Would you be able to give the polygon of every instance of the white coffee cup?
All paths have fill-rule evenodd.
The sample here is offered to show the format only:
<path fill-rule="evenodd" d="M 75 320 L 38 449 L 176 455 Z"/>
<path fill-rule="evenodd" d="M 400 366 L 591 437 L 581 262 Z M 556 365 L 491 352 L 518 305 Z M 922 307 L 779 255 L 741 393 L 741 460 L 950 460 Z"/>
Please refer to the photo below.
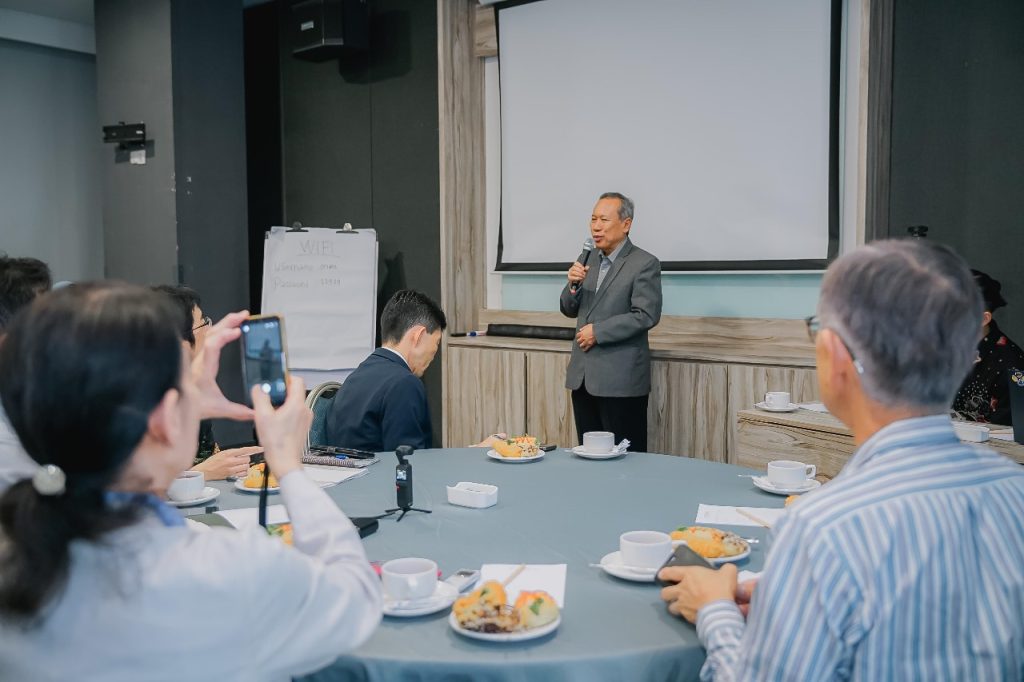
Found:
<path fill-rule="evenodd" d="M 602 454 L 610 452 L 614 446 L 614 433 L 603 431 L 592 431 L 584 433 L 583 438 L 583 449 L 587 452 L 597 454 Z"/>
<path fill-rule="evenodd" d="M 205 487 L 205 475 L 201 472 L 189 470 L 181 473 L 171 484 L 168 488 L 167 493 L 167 497 L 171 500 L 179 502 L 186 502 L 199 498 L 202 494 Z"/>
<path fill-rule="evenodd" d="M 409 600 L 426 598 L 434 594 L 437 586 L 437 565 L 434 561 L 423 558 L 402 558 L 389 561 L 382 565 L 381 570 L 384 591 L 389 598 L 397 600 Z"/>
<path fill-rule="evenodd" d="M 767 475 L 769 482 L 778 487 L 790 487 L 803 485 L 809 479 L 814 477 L 816 473 L 816 466 L 790 460 L 777 460 L 767 463 Z"/>
<path fill-rule="evenodd" d="M 789 392 L 779 391 L 774 392 L 766 392 L 764 400 L 766 406 L 775 409 L 786 409 L 790 407 L 790 401 L 791 397 Z"/>
<path fill-rule="evenodd" d="M 621 534 L 619 545 L 623 564 L 627 566 L 654 569 L 660 568 L 672 553 L 673 549 L 671 538 L 668 534 L 657 531 L 631 531 Z"/>

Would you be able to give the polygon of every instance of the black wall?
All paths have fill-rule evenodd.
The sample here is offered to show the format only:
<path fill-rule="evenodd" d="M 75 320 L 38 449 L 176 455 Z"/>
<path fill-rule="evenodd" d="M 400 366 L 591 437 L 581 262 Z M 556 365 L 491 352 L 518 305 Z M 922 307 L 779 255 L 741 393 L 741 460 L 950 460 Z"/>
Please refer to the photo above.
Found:
<path fill-rule="evenodd" d="M 890 235 L 905 236 L 907 225 L 924 224 L 930 227 L 929 238 L 952 245 L 974 266 L 1001 280 L 1009 307 L 996 315 L 1001 325 L 1018 343 L 1024 341 L 1024 278 L 1020 277 L 1024 251 L 1024 5 L 1019 0 L 895 0 L 890 216 Z"/>
<path fill-rule="evenodd" d="M 129 164 L 127 155 L 106 144 L 102 164 L 106 277 L 144 284 L 185 283 L 201 294 L 204 312 L 215 318 L 248 306 L 248 255 L 242 7 L 235 3 L 200 0 L 97 0 L 95 7 L 97 46 L 97 94 L 101 123 L 144 121 L 150 142 L 145 166 Z M 223 353 L 219 381 L 226 395 L 237 400 L 242 398 L 239 356 L 233 346 Z M 216 424 L 218 440 L 228 443 L 251 438 L 251 425 L 226 422 Z"/>
<path fill-rule="evenodd" d="M 288 3 L 246 9 L 247 80 L 253 87 L 247 92 L 249 121 L 259 121 L 262 140 L 250 133 L 250 213 L 253 266 L 260 273 L 262 266 L 262 233 L 272 224 L 299 222 L 313 226 L 339 226 L 348 221 L 355 227 L 377 229 L 381 252 L 379 308 L 400 288 L 415 288 L 440 301 L 439 151 L 437 80 L 437 9 L 435 0 L 372 0 L 370 51 L 316 64 L 292 58 L 287 31 Z M 439 355 L 425 377 L 437 441 L 441 433 L 441 376 Z M 259 43 L 271 50 L 268 38 L 273 21 L 277 20 L 277 68 L 266 62 L 266 52 L 253 53 Z M 280 158 L 274 157 L 273 142 L 269 137 L 275 124 L 280 126 Z M 276 98 L 279 123 L 268 112 Z M 272 196 L 276 178 L 280 178 L 279 200 Z M 261 159 L 256 169 L 252 160 L 257 153 Z M 255 194 L 257 182 L 264 194 Z"/>
<path fill-rule="evenodd" d="M 216 320 L 228 312 L 248 308 L 248 251 L 243 39 L 242 10 L 237 4 L 204 0 L 173 0 L 171 4 L 172 69 L 179 280 L 200 291 L 204 312 Z M 218 380 L 228 398 L 243 401 L 240 355 L 234 344 L 223 353 Z M 218 440 L 226 444 L 251 439 L 252 425 L 223 421 L 215 424 Z"/>

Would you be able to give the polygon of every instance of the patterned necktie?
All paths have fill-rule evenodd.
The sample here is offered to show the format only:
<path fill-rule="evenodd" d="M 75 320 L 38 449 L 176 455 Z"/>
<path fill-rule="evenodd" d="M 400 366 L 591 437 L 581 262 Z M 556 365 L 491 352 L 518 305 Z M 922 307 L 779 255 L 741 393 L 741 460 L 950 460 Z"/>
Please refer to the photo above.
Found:
<path fill-rule="evenodd" d="M 596 287 L 596 291 L 599 291 L 603 281 L 611 267 L 612 263 L 611 259 L 603 254 L 599 257 L 601 258 L 600 262 L 599 273 Z"/>

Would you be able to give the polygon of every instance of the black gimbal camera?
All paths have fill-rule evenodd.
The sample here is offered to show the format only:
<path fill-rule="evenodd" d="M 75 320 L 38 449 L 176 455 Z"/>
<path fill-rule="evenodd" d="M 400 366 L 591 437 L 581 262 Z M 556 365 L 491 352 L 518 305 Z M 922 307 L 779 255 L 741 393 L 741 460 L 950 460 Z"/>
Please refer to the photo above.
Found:
<path fill-rule="evenodd" d="M 405 459 L 415 453 L 413 447 L 406 445 L 402 445 L 397 448 L 395 453 L 398 460 L 395 477 L 396 485 L 396 508 L 385 510 L 386 515 L 401 511 L 397 521 L 401 521 L 408 511 L 414 511 L 431 514 L 431 510 L 427 510 L 413 507 L 413 472 L 411 463 Z"/>

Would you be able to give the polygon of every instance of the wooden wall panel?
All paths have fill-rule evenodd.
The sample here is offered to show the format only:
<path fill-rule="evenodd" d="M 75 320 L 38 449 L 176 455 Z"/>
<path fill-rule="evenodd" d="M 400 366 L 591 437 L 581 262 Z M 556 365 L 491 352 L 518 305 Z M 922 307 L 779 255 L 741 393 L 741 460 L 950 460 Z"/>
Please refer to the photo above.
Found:
<path fill-rule="evenodd" d="M 451 347 L 446 365 L 448 396 L 445 413 L 446 423 L 444 442 L 445 447 L 463 447 L 477 442 L 493 432 L 523 433 L 526 426 L 526 366 L 525 353 L 517 351 L 482 350 Z"/>
<path fill-rule="evenodd" d="M 537 436 L 541 443 L 552 443 L 562 447 L 571 447 L 578 444 L 571 401 L 570 391 L 564 387 L 569 357 L 569 353 L 541 352 L 528 352 L 526 356 L 526 431 L 531 435 Z"/>
<path fill-rule="evenodd" d="M 490 6 L 478 6 L 475 10 L 474 41 L 474 55 L 481 58 L 498 56 L 497 30 L 495 12 L 495 8 Z"/>
<path fill-rule="evenodd" d="M 790 459 L 816 465 L 817 477 L 821 480 L 833 478 L 837 475 L 856 448 L 852 436 L 777 424 L 741 418 L 737 425 L 734 450 L 736 465 L 764 470 L 768 462 L 778 459 Z"/>
<path fill-rule="evenodd" d="M 482 61 L 473 54 L 477 3 L 473 0 L 437 0 L 438 31 L 438 104 L 439 108 L 441 269 L 442 306 L 446 313 L 450 329 L 459 331 L 477 329 L 477 316 L 485 301 L 486 238 L 485 231 L 485 182 L 484 75 Z"/>
<path fill-rule="evenodd" d="M 728 373 L 725 365 L 674 361 L 653 361 L 652 366 L 652 384 L 648 412 L 649 451 L 721 462 L 727 461 L 727 432 L 730 424 L 727 420 Z"/>
<path fill-rule="evenodd" d="M 794 402 L 808 402 L 818 400 L 818 389 L 815 370 L 802 368 L 772 367 L 745 365 L 728 365 L 728 399 L 727 403 L 728 433 L 728 451 L 734 456 L 730 461 L 735 461 L 737 412 L 753 408 L 754 404 L 763 400 L 765 393 L 771 391 L 789 391 Z"/>
<path fill-rule="evenodd" d="M 709 317 L 663 316 L 660 323 L 648 333 L 653 356 L 660 359 L 676 359 L 716 362 L 804 367 L 815 367 L 814 347 L 808 337 L 804 320 Z M 480 329 L 491 323 L 528 324 L 574 328 L 575 321 L 555 312 L 511 311 L 486 309 L 479 311 Z"/>

